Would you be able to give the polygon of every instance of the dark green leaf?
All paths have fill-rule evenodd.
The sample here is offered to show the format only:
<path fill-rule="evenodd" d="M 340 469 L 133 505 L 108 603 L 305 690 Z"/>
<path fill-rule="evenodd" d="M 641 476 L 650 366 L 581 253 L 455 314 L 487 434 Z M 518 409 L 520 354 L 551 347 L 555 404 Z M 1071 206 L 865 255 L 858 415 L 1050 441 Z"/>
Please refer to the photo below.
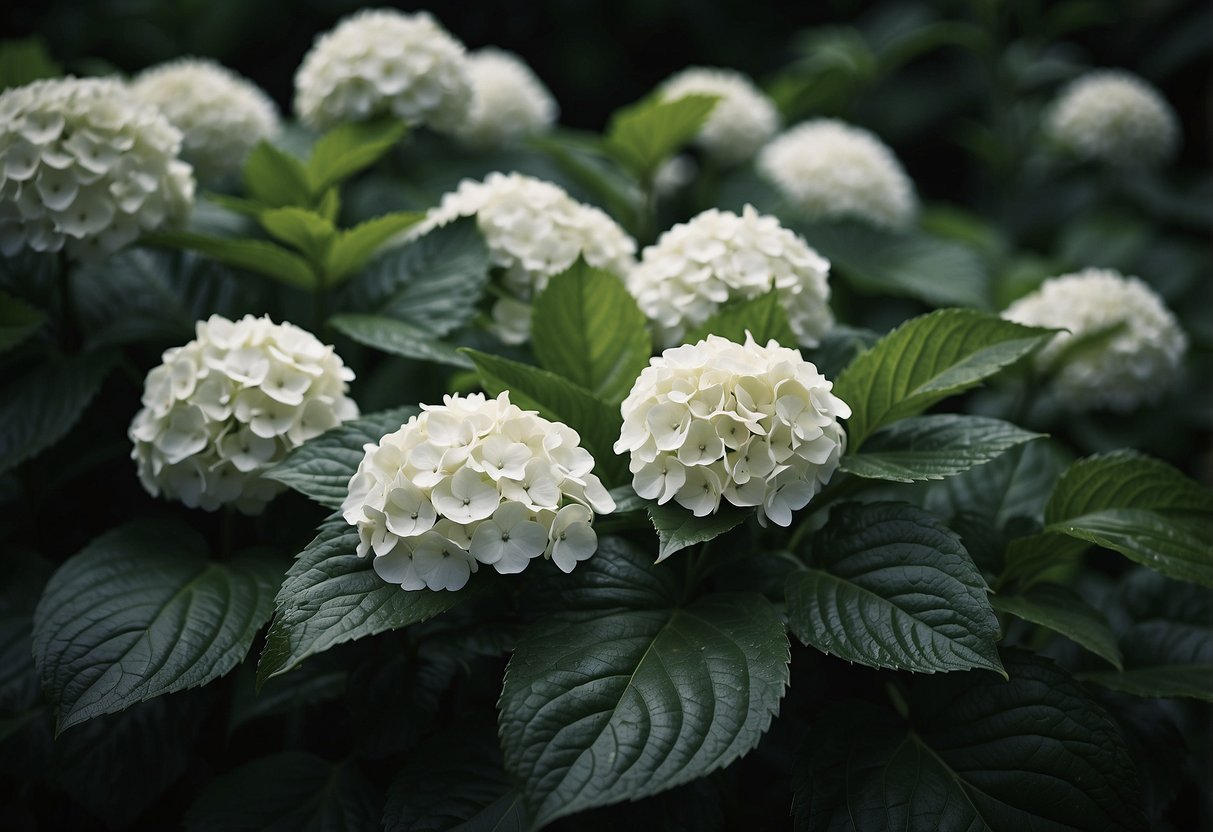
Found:
<path fill-rule="evenodd" d="M 610 272 L 592 267 L 579 259 L 572 267 L 553 278 L 534 301 L 533 314 L 541 324 L 533 328 L 532 343 L 535 356 L 544 368 L 561 375 L 613 404 L 620 402 L 627 396 L 641 370 L 646 367 L 651 354 L 651 338 L 646 328 L 646 318 L 621 280 Z"/>
<path fill-rule="evenodd" d="M 659 548 L 657 562 L 661 562 L 673 554 L 693 545 L 711 540 L 741 524 L 746 518 L 748 513 L 738 509 L 724 508 L 716 513 L 697 518 L 688 510 L 671 502 L 664 505 L 647 504 L 649 517 L 659 537 Z"/>
<path fill-rule="evenodd" d="M 715 95 L 690 95 L 673 101 L 664 101 L 657 97 L 652 97 L 620 110 L 613 115 L 606 136 L 606 149 L 642 180 L 649 180 L 663 162 L 690 142 L 708 119 L 718 100 Z"/>
<path fill-rule="evenodd" d="M 1010 614 L 1058 633 L 1104 659 L 1117 668 L 1122 668 L 1121 653 L 1106 617 L 1070 590 L 1055 584 L 1038 584 L 1022 594 L 1001 594 L 991 597 L 991 603 L 996 610 Z"/>
<path fill-rule="evenodd" d="M 986 583 L 954 533 L 930 514 L 911 505 L 899 503 L 844 504 L 832 511 L 830 520 L 814 540 L 812 567 L 790 573 L 786 586 L 789 627 L 804 643 L 847 660 L 871 666 L 929 673 L 979 668 L 1004 673 L 997 654 L 998 622 L 988 600 Z"/>
<path fill-rule="evenodd" d="M 295 288 L 310 291 L 316 286 L 316 276 L 308 262 L 301 257 L 269 241 L 253 239 L 232 239 L 213 237 L 189 232 L 167 231 L 144 236 L 142 242 L 148 245 L 196 251 L 234 267 L 251 271 L 277 280 Z"/>
<path fill-rule="evenodd" d="M 328 325 L 358 342 L 381 351 L 412 359 L 433 362 L 462 369 L 474 369 L 474 364 L 468 358 L 428 330 L 407 322 L 376 315 L 344 314 L 330 319 Z"/>
<path fill-rule="evenodd" d="M 319 264 L 325 262 L 330 247 L 337 232 L 333 223 L 317 213 L 304 208 L 289 206 L 262 211 L 259 216 L 260 223 L 270 235 L 280 241 L 296 248 L 311 264 Z"/>
<path fill-rule="evenodd" d="M 686 343 L 697 343 L 711 333 L 738 343 L 745 343 L 747 331 L 753 335 L 755 341 L 764 345 L 772 339 L 784 346 L 796 348 L 798 341 L 787 319 L 778 291 L 772 290 L 760 296 L 727 304 L 701 324 L 691 327 L 682 340 Z"/>
<path fill-rule="evenodd" d="M 1191 621 L 1156 619 L 1136 623 L 1121 639 L 1126 668 L 1122 671 L 1098 671 L 1079 674 L 1079 678 L 1105 687 L 1142 697 L 1175 697 L 1190 698 L 1213 702 L 1213 620 L 1209 615 L 1209 605 L 1207 595 L 1202 609 Z"/>
<path fill-rule="evenodd" d="M 45 315 L 33 307 L 5 292 L 0 292 L 0 352 L 6 351 L 18 345 L 39 329 L 45 319 Z"/>
<path fill-rule="evenodd" d="M 1005 321 L 995 316 L 969 310 L 945 309 L 912 319 L 881 339 L 874 347 L 857 357 L 835 382 L 833 392 L 851 406 L 853 414 L 846 424 L 851 447 L 855 451 L 875 429 L 893 421 L 917 414 L 938 401 L 968 389 L 1029 353 L 1052 333 Z"/>
<path fill-rule="evenodd" d="M 252 198 L 270 207 L 294 206 L 309 206 L 312 200 L 307 171 L 298 159 L 262 140 L 250 153 L 244 165 L 243 173 L 246 189 Z"/>
<path fill-rule="evenodd" d="M 339 233 L 328 250 L 325 260 L 327 275 L 330 281 L 339 282 L 361 269 L 382 245 L 397 234 L 420 221 L 426 215 L 418 212 L 398 212 L 374 218 Z"/>
<path fill-rule="evenodd" d="M 58 77 L 63 74 L 63 69 L 50 55 L 42 39 L 36 36 L 19 39 L 7 39 L 0 42 L 0 91 L 25 85 L 40 79 Z"/>
<path fill-rule="evenodd" d="M 404 135 L 407 129 L 404 123 L 396 119 L 386 118 L 378 120 L 343 124 L 324 134 L 315 144 L 306 164 L 306 177 L 312 193 L 319 195 L 361 170 L 373 164 L 391 149 Z"/>
<path fill-rule="evenodd" d="M 55 705 L 59 730 L 160 695 L 202 685 L 229 672 L 244 658 L 256 633 L 271 613 L 273 589 L 281 572 L 271 558 L 247 555 L 225 563 L 209 561 L 203 539 L 187 527 L 166 523 L 144 522 L 124 526 L 100 537 L 67 562 L 52 576 L 34 617 L 34 653 L 45 690 Z"/>
<path fill-rule="evenodd" d="M 54 568 L 52 563 L 28 551 L 10 545 L 6 554 L 6 579 L 0 590 L 0 714 L 9 715 L 28 712 L 41 697 L 41 689 L 32 656 L 31 641 L 33 616 L 37 603 Z M 19 722 L 14 728 L 20 728 L 23 722 Z"/>
<path fill-rule="evenodd" d="M 1141 697 L 1156 698 L 1191 698 L 1213 703 L 1213 664 L 1158 665 L 1127 669 L 1123 671 L 1093 671 L 1079 674 L 1078 678 L 1108 688 Z"/>

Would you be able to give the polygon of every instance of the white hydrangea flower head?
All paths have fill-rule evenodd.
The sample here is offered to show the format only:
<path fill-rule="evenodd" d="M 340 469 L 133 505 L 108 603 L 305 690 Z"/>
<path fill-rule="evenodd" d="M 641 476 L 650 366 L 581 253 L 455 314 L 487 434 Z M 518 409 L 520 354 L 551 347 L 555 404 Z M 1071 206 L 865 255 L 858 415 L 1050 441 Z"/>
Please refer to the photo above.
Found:
<path fill-rule="evenodd" d="M 913 223 L 917 210 L 917 202 L 912 183 L 892 151 L 871 132 L 833 119 L 816 119 L 793 127 L 776 138 L 760 152 L 757 162 L 758 172 L 773 184 L 794 207 L 815 219 L 855 219 L 883 228 L 902 229 Z"/>
<path fill-rule="evenodd" d="M 581 256 L 589 265 L 625 276 L 635 264 L 636 242 L 602 210 L 576 201 L 558 185 L 521 174 L 493 172 L 482 182 L 464 179 L 454 191 L 445 195 L 438 206 L 404 235 L 404 239 L 414 239 L 459 218 L 473 216 L 489 250 L 493 265 L 503 270 L 504 287 L 512 296 L 499 299 L 493 310 L 494 330 L 506 343 L 521 344 L 530 338 L 530 299 L 545 288 L 550 278 L 568 269 Z"/>
<path fill-rule="evenodd" d="M 549 558 L 566 574 L 597 550 L 597 539 L 591 525 L 594 513 L 608 514 L 616 505 L 593 471 L 594 461 L 575 431 L 510 403 L 508 391 L 492 399 L 482 394 L 445 396 L 443 405 L 426 405 L 400 429 L 365 447 L 365 452 L 342 507 L 343 517 L 359 531 L 358 556 L 374 552 L 373 569 L 385 580 L 408 590 L 459 590 L 482 563 L 502 574 L 521 573 L 535 556 Z"/>
<path fill-rule="evenodd" d="M 454 135 L 470 147 L 485 149 L 509 146 L 524 138 L 550 131 L 560 111 L 552 94 L 526 63 L 513 53 L 493 48 L 485 48 L 467 55 L 472 91 L 471 103 L 465 119 L 454 131 Z"/>
<path fill-rule="evenodd" d="M 192 165 L 200 182 L 213 186 L 224 184 L 239 173 L 248 154 L 259 141 L 274 138 L 281 128 L 275 105 L 262 90 L 243 77 L 211 60 L 184 58 L 150 68 L 131 80 L 131 89 L 136 97 L 155 106 L 184 136 L 181 157 Z"/>
<path fill-rule="evenodd" d="M 670 101 L 696 94 L 719 96 L 719 100 L 694 141 L 709 155 L 724 164 L 739 164 L 750 160 L 771 138 L 780 127 L 780 118 L 774 103 L 745 75 L 730 69 L 690 67 L 674 75 L 660 86 L 662 100 Z"/>
<path fill-rule="evenodd" d="M 833 325 L 828 282 L 829 262 L 807 245 L 803 238 L 783 227 L 775 217 L 763 215 L 747 204 L 740 215 L 712 208 L 665 232 L 657 242 L 643 251 L 640 263 L 629 274 L 626 284 L 640 307 L 653 322 L 660 342 L 666 346 L 679 343 L 688 328 L 707 319 L 728 301 L 755 297 L 777 289 L 793 330 L 802 346 L 816 346 L 823 334 Z"/>
<path fill-rule="evenodd" d="M 1112 270 L 1090 268 L 1083 271 L 1049 279 L 1036 291 L 1014 302 L 1002 313 L 1002 317 L 1025 325 L 1065 329 L 1036 354 L 1034 361 L 1039 369 L 1053 374 L 1053 389 L 1064 404 L 1074 410 L 1103 409 L 1125 412 L 1156 400 L 1178 380 L 1188 339 L 1175 317 L 1151 287 L 1137 277 L 1126 277 Z M 1072 342 L 1085 336 L 1094 338 L 1088 348 Z M 1100 339 L 1097 334 L 1119 327 L 1108 339 Z"/>
<path fill-rule="evenodd" d="M 312 334 L 289 323 L 275 324 L 267 317 L 246 316 L 235 322 L 214 314 L 196 325 L 196 340 L 164 352 L 163 363 L 147 374 L 141 408 L 128 430 L 140 479 L 148 492 L 210 511 L 229 503 L 248 515 L 258 513 L 285 487 L 260 476 L 291 449 L 358 414 L 358 407 L 346 394 L 353 374 L 335 353 Z"/>
<path fill-rule="evenodd" d="M 770 341 L 764 348 L 748 334 L 744 345 L 713 335 L 698 343 L 669 349 L 651 360 L 622 404 L 623 428 L 614 449 L 617 454 L 629 453 L 634 487 L 639 496 L 664 504 L 673 500 L 699 517 L 715 513 L 723 500 L 740 507 L 757 507 L 758 521 L 788 527 L 793 512 L 804 507 L 833 474 L 846 447 L 846 434 L 838 420 L 852 415 L 849 406 L 831 392 L 832 386 L 798 351 Z"/>
<path fill-rule="evenodd" d="M 464 46 L 445 30 L 427 13 L 406 14 L 390 9 L 370 9 L 357 12 L 339 23 L 333 30 L 319 36 L 295 75 L 295 111 L 303 122 L 320 131 L 345 122 L 361 121 L 389 114 L 413 125 L 423 124 L 440 131 L 453 131 L 464 118 L 471 100 L 471 85 Z"/>
<path fill-rule="evenodd" d="M 195 185 L 191 166 L 178 158 L 183 136 L 156 108 L 134 97 L 123 82 L 115 79 L 79 79 L 69 78 L 36 81 L 0 94 L 0 252 L 9 257 L 25 247 L 41 252 L 65 251 L 76 260 L 98 259 L 136 240 L 143 232 L 184 221 L 193 204 Z"/>
<path fill-rule="evenodd" d="M 1155 88 L 1133 74 L 1118 69 L 1089 72 L 1073 81 L 1062 90 L 1046 116 L 1045 130 L 1057 142 L 1082 158 L 1118 165 L 1148 165 L 1163 162 L 1175 152 L 1180 136 L 1179 122 L 1172 108 Z"/>

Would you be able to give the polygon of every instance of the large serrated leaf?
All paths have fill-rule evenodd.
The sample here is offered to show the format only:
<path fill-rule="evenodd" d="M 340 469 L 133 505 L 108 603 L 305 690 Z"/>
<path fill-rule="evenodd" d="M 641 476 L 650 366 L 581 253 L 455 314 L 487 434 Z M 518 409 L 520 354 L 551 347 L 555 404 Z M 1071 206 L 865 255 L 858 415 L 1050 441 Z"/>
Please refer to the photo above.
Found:
<path fill-rule="evenodd" d="M 621 546 L 601 549 L 591 561 L 612 560 L 612 582 L 634 586 L 626 605 L 571 610 L 541 619 L 522 635 L 508 667 L 500 703 L 500 732 L 507 769 L 517 778 L 538 826 L 581 810 L 644 797 L 696 779 L 752 750 L 771 721 L 788 679 L 788 646 L 779 614 L 757 594 L 729 593 L 704 596 L 686 606 L 672 606 L 662 592 L 645 592 L 648 556 Z M 583 573 L 591 581 L 603 575 L 602 570 Z"/>
<path fill-rule="evenodd" d="M 579 259 L 572 267 L 553 278 L 533 303 L 533 316 L 542 324 L 535 327 L 532 336 L 533 352 L 543 367 L 602 397 L 608 403 L 617 404 L 627 396 L 640 372 L 646 367 L 651 354 L 651 338 L 647 330 L 645 317 L 620 279 L 608 271 L 594 268 Z"/>
<path fill-rule="evenodd" d="M 1147 828 L 1134 766 L 1117 725 L 1075 681 L 1050 661 L 1009 650 L 1003 657 L 1010 681 L 987 676 L 925 678 L 916 687 L 909 700 L 909 725 L 885 709 L 862 703 L 849 703 L 824 713 L 806 739 L 793 773 L 797 832 L 909 829 L 937 832 L 1022 832 L 1026 829 L 1142 832 Z"/>
<path fill-rule="evenodd" d="M 902 502 L 840 505 L 814 541 L 814 566 L 790 574 L 786 583 L 789 626 L 803 642 L 844 659 L 872 666 L 930 673 L 980 668 L 1003 673 L 996 646 L 999 635 L 997 618 L 991 609 L 984 580 L 955 534 L 927 512 Z"/>
<path fill-rule="evenodd" d="M 100 537 L 67 562 L 52 576 L 34 617 L 34 654 L 45 689 L 55 705 L 59 731 L 94 717 L 114 712 L 160 695 L 202 685 L 229 672 L 244 658 L 256 633 L 272 612 L 272 594 L 280 572 L 271 558 L 249 555 L 224 563 L 208 561 L 204 541 L 189 528 L 169 523 L 143 522 L 124 526 Z"/>
<path fill-rule="evenodd" d="M 330 326 L 354 340 L 369 347 L 410 359 L 426 361 L 462 369 L 474 369 L 473 363 L 454 347 L 440 340 L 439 336 L 426 329 L 410 323 L 379 315 L 343 314 L 334 317 L 327 322 Z"/>
<path fill-rule="evenodd" d="M 970 388 L 1026 355 L 1052 333 L 1023 326 L 972 310 L 944 309 L 910 320 L 880 340 L 871 349 L 858 356 L 837 379 L 832 391 L 851 406 L 853 413 L 846 426 L 852 449 L 857 449 L 874 430 L 890 422 L 918 414 L 940 400 Z"/>
<path fill-rule="evenodd" d="M 944 479 L 991 461 L 1015 446 L 1044 436 L 1020 428 L 1008 422 L 986 417 L 951 414 L 936 414 L 902 419 L 884 427 L 869 438 L 862 452 L 845 455 L 840 462 L 841 470 L 866 478 L 906 482 Z"/>
<path fill-rule="evenodd" d="M 650 519 L 659 537 L 658 563 L 675 553 L 695 544 L 709 541 L 741 524 L 749 514 L 745 511 L 726 507 L 715 513 L 698 518 L 689 511 L 678 505 L 668 503 L 664 505 L 651 504 L 647 506 Z"/>
<path fill-rule="evenodd" d="M 358 532 L 338 515 L 323 522 L 315 539 L 299 554 L 281 586 L 275 600 L 276 610 L 258 667 L 258 683 L 290 670 L 307 658 L 339 644 L 427 620 L 478 594 L 484 584 L 474 578 L 464 589 L 455 592 L 423 590 L 407 591 L 386 582 L 375 573 L 369 559 L 356 556 Z"/>
<path fill-rule="evenodd" d="M 664 101 L 657 97 L 652 97 L 618 111 L 612 116 L 604 147 L 640 179 L 648 181 L 661 164 L 693 139 L 711 114 L 720 97 L 714 95 L 690 95 L 671 101 Z"/>
<path fill-rule="evenodd" d="M 701 324 L 690 327 L 682 339 L 684 343 L 696 343 L 712 334 L 740 343 L 745 343 L 747 332 L 751 334 L 756 342 L 764 345 L 772 339 L 784 346 L 796 348 L 797 339 L 789 323 L 778 291 L 772 290 L 756 297 L 728 303 Z"/>
<path fill-rule="evenodd" d="M 1002 594 L 993 596 L 990 601 L 996 610 L 1010 614 L 1058 633 L 1104 659 L 1117 668 L 1122 668 L 1121 653 L 1106 617 L 1070 590 L 1055 584 L 1039 584 L 1022 594 Z"/>
<path fill-rule="evenodd" d="M 6 351 L 23 342 L 39 328 L 45 320 L 45 315 L 41 312 L 23 301 L 5 292 L 0 291 L 0 352 Z"/>
<path fill-rule="evenodd" d="M 378 443 L 383 436 L 399 429 L 410 417 L 418 412 L 418 407 L 406 406 L 364 416 L 337 426 L 291 450 L 281 462 L 262 475 L 266 478 L 280 482 L 329 508 L 339 508 L 347 495 L 349 481 L 356 471 L 364 456 L 363 446 L 368 443 Z"/>

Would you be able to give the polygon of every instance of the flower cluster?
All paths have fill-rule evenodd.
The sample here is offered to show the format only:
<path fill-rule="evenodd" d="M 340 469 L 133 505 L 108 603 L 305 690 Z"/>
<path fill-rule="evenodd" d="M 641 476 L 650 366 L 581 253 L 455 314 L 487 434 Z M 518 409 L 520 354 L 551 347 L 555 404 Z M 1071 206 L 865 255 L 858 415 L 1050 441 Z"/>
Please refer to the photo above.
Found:
<path fill-rule="evenodd" d="M 548 131 L 556 120 L 558 109 L 555 99 L 527 64 L 515 55 L 498 49 L 486 48 L 468 55 L 468 66 L 472 89 L 471 104 L 464 120 L 453 133 L 468 146 L 483 149 L 508 146 L 523 138 Z"/>
<path fill-rule="evenodd" d="M 1087 74 L 1070 83 L 1053 104 L 1046 118 L 1046 132 L 1060 144 L 1083 158 L 1119 165 L 1154 164 L 1165 160 L 1173 154 L 1179 139 L 1178 119 L 1164 98 L 1151 86 L 1133 74 L 1122 71 L 1095 71 Z"/>
<path fill-rule="evenodd" d="M 641 261 L 626 280 L 641 309 L 654 323 L 660 341 L 665 345 L 678 344 L 688 327 L 706 320 L 723 304 L 736 298 L 752 298 L 774 289 L 778 291 L 792 327 L 801 345 L 814 346 L 833 323 L 827 278 L 830 264 L 793 232 L 781 226 L 776 218 L 759 214 L 747 204 L 741 216 L 712 208 L 664 233 L 657 243 L 643 250 Z"/>
<path fill-rule="evenodd" d="M 463 216 L 475 216 L 494 265 L 503 270 L 504 289 L 510 294 L 497 300 L 493 309 L 494 329 L 504 342 L 522 344 L 530 337 L 530 299 L 545 287 L 549 278 L 568 269 L 581 256 L 592 266 L 606 269 L 622 276 L 634 266 L 635 241 L 602 210 L 576 201 L 563 189 L 551 183 L 516 173 L 508 175 L 494 172 L 482 182 L 463 180 L 455 191 L 445 195 L 439 206 L 431 210 L 425 219 L 406 234 L 409 240 Z"/>
<path fill-rule="evenodd" d="M 749 161 L 779 128 L 780 118 L 773 101 L 760 91 L 749 78 L 733 70 L 697 67 L 682 70 L 664 82 L 660 89 L 662 99 L 669 101 L 696 94 L 720 96 L 717 103 L 696 138 L 696 142 L 706 153 L 724 164 L 737 164 Z"/>
<path fill-rule="evenodd" d="M 770 342 L 764 348 L 748 335 L 744 345 L 711 335 L 704 341 L 667 350 L 644 370 L 622 405 L 623 429 L 614 452 L 630 454 L 634 488 L 641 497 L 663 504 L 672 499 L 699 517 L 717 512 L 722 498 L 735 506 L 757 506 L 759 522 L 789 526 L 793 511 L 803 508 L 835 471 L 846 444 L 846 434 L 837 420 L 851 416 L 849 406 L 830 392 L 833 385 L 795 350 Z"/>
<path fill-rule="evenodd" d="M 148 492 L 208 510 L 230 503 L 247 514 L 258 513 L 283 487 L 259 475 L 283 458 L 288 450 L 359 414 L 357 405 L 345 395 L 353 374 L 335 353 L 312 334 L 293 325 L 250 316 L 234 322 L 214 314 L 196 327 L 196 340 L 164 352 L 163 363 L 147 375 L 141 408 L 128 430 L 141 481 Z"/>
<path fill-rule="evenodd" d="M 824 219 L 855 219 L 880 227 L 902 229 L 913 221 L 917 208 L 913 186 L 892 151 L 869 131 L 829 119 L 818 119 L 801 124 L 780 135 L 761 151 L 757 161 L 759 173 L 775 185 L 789 202 L 810 217 Z"/>
<path fill-rule="evenodd" d="M 597 538 L 591 526 L 593 515 L 613 512 L 615 504 L 593 472 L 594 460 L 581 446 L 576 431 L 515 406 L 505 391 L 495 399 L 480 394 L 444 397 L 444 405 L 422 405 L 423 412 L 375 444 L 368 444 L 341 510 L 347 522 L 359 529 L 358 556 L 374 553 L 373 567 L 381 577 L 406 589 L 458 590 L 481 563 L 491 565 L 501 574 L 522 572 L 533 557 L 547 556 L 565 573 L 596 552 Z"/>
<path fill-rule="evenodd" d="M 339 23 L 333 30 L 319 37 L 295 74 L 295 109 L 301 120 L 317 129 L 327 129 L 344 122 L 359 121 L 389 114 L 411 124 L 424 124 L 442 132 L 452 130 L 464 119 L 471 99 L 471 86 L 464 47 L 427 13 L 405 14 L 389 9 L 360 11 Z"/>
<path fill-rule="evenodd" d="M 260 88 L 228 69 L 210 60 L 196 59 L 180 59 L 147 70 L 132 80 L 131 89 L 136 97 L 155 106 L 184 136 L 181 158 L 193 165 L 200 183 L 213 186 L 221 185 L 239 173 L 248 154 L 259 141 L 274 137 L 280 130 L 278 114 L 272 101 Z"/>
<path fill-rule="evenodd" d="M 65 250 L 75 259 L 95 259 L 133 242 L 140 234 L 168 223 L 182 222 L 192 206 L 195 186 L 190 165 L 178 159 L 182 136 L 156 108 L 135 98 L 118 79 L 63 79 L 38 81 L 0 94 L 0 251 L 9 256 L 26 247 L 44 253 Z"/>
<path fill-rule="evenodd" d="M 1157 399 L 1177 381 L 1188 339 L 1176 319 L 1156 293 L 1138 277 L 1125 277 L 1114 271 L 1093 268 L 1047 280 L 1038 290 L 1014 302 L 1001 314 L 1005 318 L 1026 325 L 1065 329 L 1036 354 L 1037 368 L 1054 374 L 1053 387 L 1060 400 L 1073 410 L 1105 408 L 1124 412 Z"/>

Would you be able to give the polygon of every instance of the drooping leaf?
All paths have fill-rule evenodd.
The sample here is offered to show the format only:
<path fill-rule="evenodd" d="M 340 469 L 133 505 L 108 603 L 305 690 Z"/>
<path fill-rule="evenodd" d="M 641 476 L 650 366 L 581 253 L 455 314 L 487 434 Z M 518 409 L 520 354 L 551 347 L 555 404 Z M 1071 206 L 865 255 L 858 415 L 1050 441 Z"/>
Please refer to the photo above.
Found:
<path fill-rule="evenodd" d="M 384 243 L 397 234 L 420 221 L 425 215 L 419 212 L 396 212 L 377 217 L 340 232 L 333 240 L 324 259 L 327 276 L 330 282 L 339 283 L 361 269 Z"/>
<path fill-rule="evenodd" d="M 0 352 L 6 351 L 20 344 L 41 327 L 46 315 L 23 301 L 0 290 Z"/>
<path fill-rule="evenodd" d="M 796 348 L 797 339 L 789 323 L 778 292 L 773 290 L 756 297 L 727 304 L 701 324 L 691 327 L 682 339 L 684 343 L 697 343 L 711 333 L 738 343 L 745 343 L 746 333 L 752 334 L 756 342 L 763 345 L 773 339 L 783 346 Z"/>
<path fill-rule="evenodd" d="M 1122 665 L 1121 653 L 1106 617 L 1071 591 L 1057 584 L 1038 584 L 1022 594 L 1000 594 L 992 596 L 991 601 L 994 608 L 1058 633 L 1104 659 L 1119 669 Z"/>
<path fill-rule="evenodd" d="M 378 442 L 385 435 L 399 429 L 419 409 L 413 406 L 406 406 L 363 416 L 337 426 L 291 450 L 281 462 L 261 476 L 284 484 L 329 508 L 339 508 L 347 495 L 349 481 L 364 457 L 363 445 Z"/>
<path fill-rule="evenodd" d="M 379 315 L 341 314 L 329 320 L 329 325 L 356 341 L 372 348 L 415 360 L 428 361 L 462 369 L 474 369 L 474 364 L 457 349 L 444 342 L 434 333 L 410 323 Z"/>
<path fill-rule="evenodd" d="M 147 245 L 196 251 L 233 267 L 250 271 L 275 279 L 294 288 L 310 291 L 316 287 L 317 278 L 308 262 L 297 254 L 266 240 L 221 238 L 181 231 L 163 231 L 144 236 L 141 241 Z"/>
<path fill-rule="evenodd" d="M 646 319 L 620 278 L 604 270 L 591 267 L 580 258 L 572 267 L 553 278 L 533 303 L 533 315 L 542 324 L 533 328 L 532 341 L 535 356 L 543 367 L 568 379 L 613 404 L 621 402 L 630 391 L 638 375 L 647 365 L 651 352 L 651 338 L 646 328 Z"/>
<path fill-rule="evenodd" d="M 137 522 L 104 534 L 63 565 L 50 580 L 34 618 L 34 654 L 45 689 L 55 706 L 59 730 L 161 695 L 202 685 L 229 672 L 244 658 L 258 629 L 270 616 L 273 593 L 280 571 L 272 559 L 253 554 L 222 563 L 208 560 L 204 541 L 189 528 L 167 523 Z"/>
<path fill-rule="evenodd" d="M 982 669 L 1003 673 L 997 649 L 999 626 L 988 599 L 985 581 L 954 533 L 930 514 L 903 502 L 838 505 L 814 542 L 814 559 L 809 568 L 790 573 L 786 586 L 789 626 L 804 643 L 847 660 L 871 666 L 927 673 Z"/>
<path fill-rule="evenodd" d="M 663 505 L 647 504 L 649 517 L 659 537 L 658 563 L 679 551 L 693 545 L 711 540 L 741 524 L 749 514 L 739 509 L 724 507 L 718 512 L 697 518 L 693 513 L 677 504 L 671 502 Z"/>
<path fill-rule="evenodd" d="M 306 177 L 312 193 L 318 195 L 376 162 L 402 139 L 408 128 L 402 121 L 392 118 L 384 118 L 370 121 L 346 123 L 331 130 L 317 140 L 306 163 Z"/>
<path fill-rule="evenodd" d="M 1094 671 L 1079 674 L 1079 678 L 1111 689 L 1143 697 L 1181 697 L 1213 702 L 1213 620 L 1209 615 L 1209 605 L 1206 601 L 1203 611 L 1190 620 L 1174 619 L 1154 619 L 1137 622 L 1121 639 L 1125 668 L 1117 671 Z"/>
<path fill-rule="evenodd" d="M 893 421 L 918 414 L 936 402 L 970 388 L 1026 355 L 1052 333 L 1023 326 L 972 310 L 944 309 L 910 320 L 880 340 L 875 346 L 855 359 L 835 382 L 833 392 L 851 406 L 853 414 L 846 424 L 851 448 L 855 451 L 874 430 Z"/>
<path fill-rule="evenodd" d="M 1043 436 L 1020 428 L 1008 422 L 986 417 L 949 414 L 938 414 L 908 418 L 891 423 L 873 434 L 867 441 L 862 452 L 844 455 L 839 469 L 867 478 L 906 482 L 944 479 L 991 461 L 1013 447 Z"/>
<path fill-rule="evenodd" d="M 622 546 L 603 547 L 588 563 L 611 559 L 611 567 L 576 572 L 571 580 L 624 585 L 624 592 L 612 595 L 628 605 L 577 609 L 542 618 L 522 635 L 507 670 L 500 703 L 500 732 L 507 768 L 518 780 L 538 826 L 581 810 L 648 796 L 701 777 L 753 749 L 768 726 L 787 682 L 788 646 L 781 619 L 769 602 L 757 594 L 727 593 L 704 596 L 686 606 L 672 606 L 664 593 L 646 591 L 649 556 Z"/>
<path fill-rule="evenodd" d="M 606 135 L 606 149 L 642 180 L 648 181 L 663 162 L 691 141 L 706 121 L 715 107 L 719 97 L 712 95 L 690 95 L 671 101 L 664 101 L 659 97 L 652 97 L 618 111 L 612 116 Z"/>
<path fill-rule="evenodd" d="M 270 207 L 295 206 L 310 206 L 312 195 L 305 166 L 297 158 L 263 140 L 254 147 L 245 162 L 243 172 L 245 187 L 252 198 Z"/>
<path fill-rule="evenodd" d="M 304 208 L 293 206 L 286 206 L 262 211 L 258 218 L 262 226 L 272 237 L 297 249 L 311 264 L 320 264 L 326 261 L 329 249 L 337 233 L 337 229 L 332 222 L 319 214 Z"/>

